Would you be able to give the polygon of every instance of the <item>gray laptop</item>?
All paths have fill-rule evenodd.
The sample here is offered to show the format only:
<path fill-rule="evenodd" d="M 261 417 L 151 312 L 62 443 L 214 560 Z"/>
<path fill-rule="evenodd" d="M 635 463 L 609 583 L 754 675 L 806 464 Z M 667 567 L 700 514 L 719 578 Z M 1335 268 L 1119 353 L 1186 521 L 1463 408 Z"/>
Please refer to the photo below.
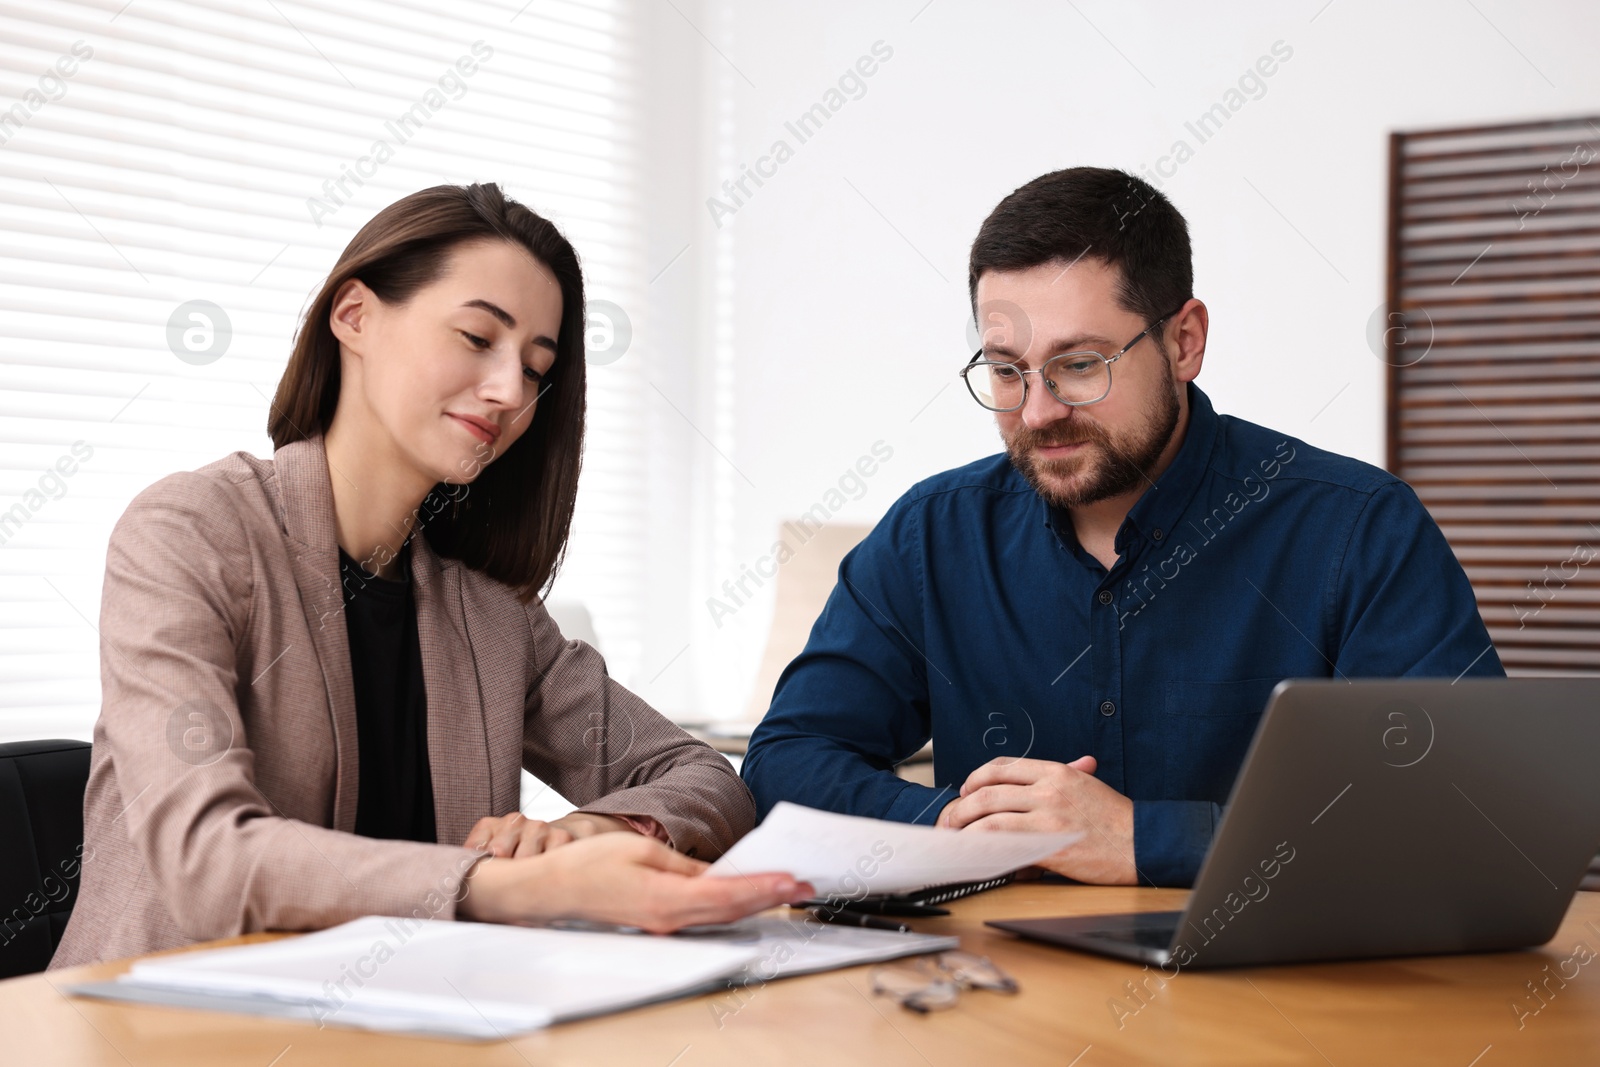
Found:
<path fill-rule="evenodd" d="M 1458 680 L 1290 680 L 1275 687 L 1184 910 L 989 922 L 991 926 L 1061 946 L 1179 968 L 1508 950 L 1543 944 L 1553 937 L 1600 842 L 1600 677 Z"/>

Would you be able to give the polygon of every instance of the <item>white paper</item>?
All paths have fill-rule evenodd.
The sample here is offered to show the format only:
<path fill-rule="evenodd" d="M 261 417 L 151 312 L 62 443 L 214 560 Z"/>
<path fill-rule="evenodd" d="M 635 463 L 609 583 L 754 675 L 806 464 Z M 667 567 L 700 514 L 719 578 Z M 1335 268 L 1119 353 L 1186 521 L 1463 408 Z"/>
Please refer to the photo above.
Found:
<path fill-rule="evenodd" d="M 71 986 L 69 993 L 120 1002 L 215 1010 L 425 1036 L 493 1040 L 571 1019 L 686 995 L 726 993 L 738 999 L 748 995 L 737 990 L 774 979 L 958 948 L 956 936 L 893 932 L 819 922 L 800 913 L 755 916 L 732 924 L 691 928 L 667 939 L 644 934 L 579 933 L 472 924 L 431 923 L 423 937 L 424 952 L 413 954 L 404 968 L 393 967 L 415 939 L 400 948 L 398 920 L 365 919 L 296 939 L 143 961 L 117 980 Z M 347 1000 L 317 983 L 332 983 L 371 971 L 358 995 Z M 564 958 L 528 948 L 553 943 L 574 945 L 582 954 L 575 971 Z M 380 968 L 372 967 L 372 946 L 381 939 L 396 951 Z M 713 1015 L 744 1001 L 712 1001 Z M 448 968 L 430 974 L 422 969 L 430 965 Z"/>
<path fill-rule="evenodd" d="M 485 1037 L 527 1031 L 558 1021 L 663 999 L 737 973 L 760 956 L 755 943 L 534 929 L 488 924 L 368 917 L 298 938 L 247 946 L 201 951 L 137 962 L 120 981 L 148 988 L 275 1001 L 300 1006 L 319 1022 L 376 1029 Z"/>
<path fill-rule="evenodd" d="M 822 922 L 801 911 L 784 915 L 760 915 L 723 926 L 694 928 L 676 934 L 674 939 L 695 939 L 749 947 L 758 954 L 740 973 L 730 976 L 734 984 L 741 985 L 916 955 L 957 949 L 960 941 L 957 936 L 905 933 Z"/>
<path fill-rule="evenodd" d="M 705 873 L 710 876 L 731 876 L 770 871 L 786 872 L 813 885 L 820 896 L 896 893 L 941 884 L 982 880 L 1005 874 L 1045 858 L 1078 841 L 1083 833 L 957 831 L 825 812 L 781 801 L 758 827 L 739 841 Z"/>

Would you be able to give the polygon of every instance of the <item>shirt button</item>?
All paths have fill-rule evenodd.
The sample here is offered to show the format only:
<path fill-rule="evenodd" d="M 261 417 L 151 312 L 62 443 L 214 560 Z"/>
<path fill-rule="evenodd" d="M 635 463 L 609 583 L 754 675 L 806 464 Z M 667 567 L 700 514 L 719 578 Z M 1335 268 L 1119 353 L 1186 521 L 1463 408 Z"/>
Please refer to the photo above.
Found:
<path fill-rule="evenodd" d="M 1112 716 L 1115 712 L 1115 704 L 1111 701 L 1107 700 L 1102 702 L 1099 706 L 1100 713 L 1104 716 Z"/>
<path fill-rule="evenodd" d="M 1154 540 L 1159 541 L 1163 539 L 1164 535 L 1164 531 L 1158 528 L 1152 531 L 1152 536 Z"/>
<path fill-rule="evenodd" d="M 1113 596 L 1109 590 L 1101 590 L 1097 596 L 1098 602 L 1102 605 L 1107 605 L 1112 602 Z"/>

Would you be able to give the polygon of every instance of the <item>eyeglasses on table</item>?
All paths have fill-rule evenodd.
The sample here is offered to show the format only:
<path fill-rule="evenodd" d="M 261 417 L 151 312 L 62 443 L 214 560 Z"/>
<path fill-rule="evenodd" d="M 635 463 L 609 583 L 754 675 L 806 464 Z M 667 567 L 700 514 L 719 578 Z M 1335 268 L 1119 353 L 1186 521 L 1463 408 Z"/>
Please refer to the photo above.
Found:
<path fill-rule="evenodd" d="M 871 975 L 874 994 L 891 997 L 906 1009 L 923 1014 L 952 1007 L 957 1003 L 962 989 L 978 989 L 1013 995 L 1019 988 L 1017 982 L 987 957 L 961 951 L 950 951 L 933 956 L 918 957 L 875 968 Z"/>

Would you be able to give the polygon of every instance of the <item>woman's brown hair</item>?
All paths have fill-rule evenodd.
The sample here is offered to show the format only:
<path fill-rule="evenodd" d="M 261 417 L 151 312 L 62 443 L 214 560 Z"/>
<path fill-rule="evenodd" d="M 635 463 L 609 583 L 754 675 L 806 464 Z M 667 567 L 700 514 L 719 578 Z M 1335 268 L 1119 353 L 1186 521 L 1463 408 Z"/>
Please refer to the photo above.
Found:
<path fill-rule="evenodd" d="M 463 186 L 441 185 L 416 192 L 384 208 L 360 230 L 344 250 L 305 316 L 269 413 L 268 432 L 276 448 L 326 433 L 335 412 L 340 386 L 340 347 L 328 324 L 334 297 L 347 280 L 358 278 L 386 304 L 400 305 L 443 274 L 451 251 L 466 240 L 499 239 L 521 246 L 554 275 L 564 302 L 555 358 L 529 429 L 468 486 L 437 484 L 419 511 L 419 520 L 434 551 L 514 587 L 525 603 L 549 589 L 563 557 L 571 525 L 581 462 L 585 415 L 584 296 L 581 268 L 574 248 L 552 223 L 510 198 L 492 183 Z"/>

